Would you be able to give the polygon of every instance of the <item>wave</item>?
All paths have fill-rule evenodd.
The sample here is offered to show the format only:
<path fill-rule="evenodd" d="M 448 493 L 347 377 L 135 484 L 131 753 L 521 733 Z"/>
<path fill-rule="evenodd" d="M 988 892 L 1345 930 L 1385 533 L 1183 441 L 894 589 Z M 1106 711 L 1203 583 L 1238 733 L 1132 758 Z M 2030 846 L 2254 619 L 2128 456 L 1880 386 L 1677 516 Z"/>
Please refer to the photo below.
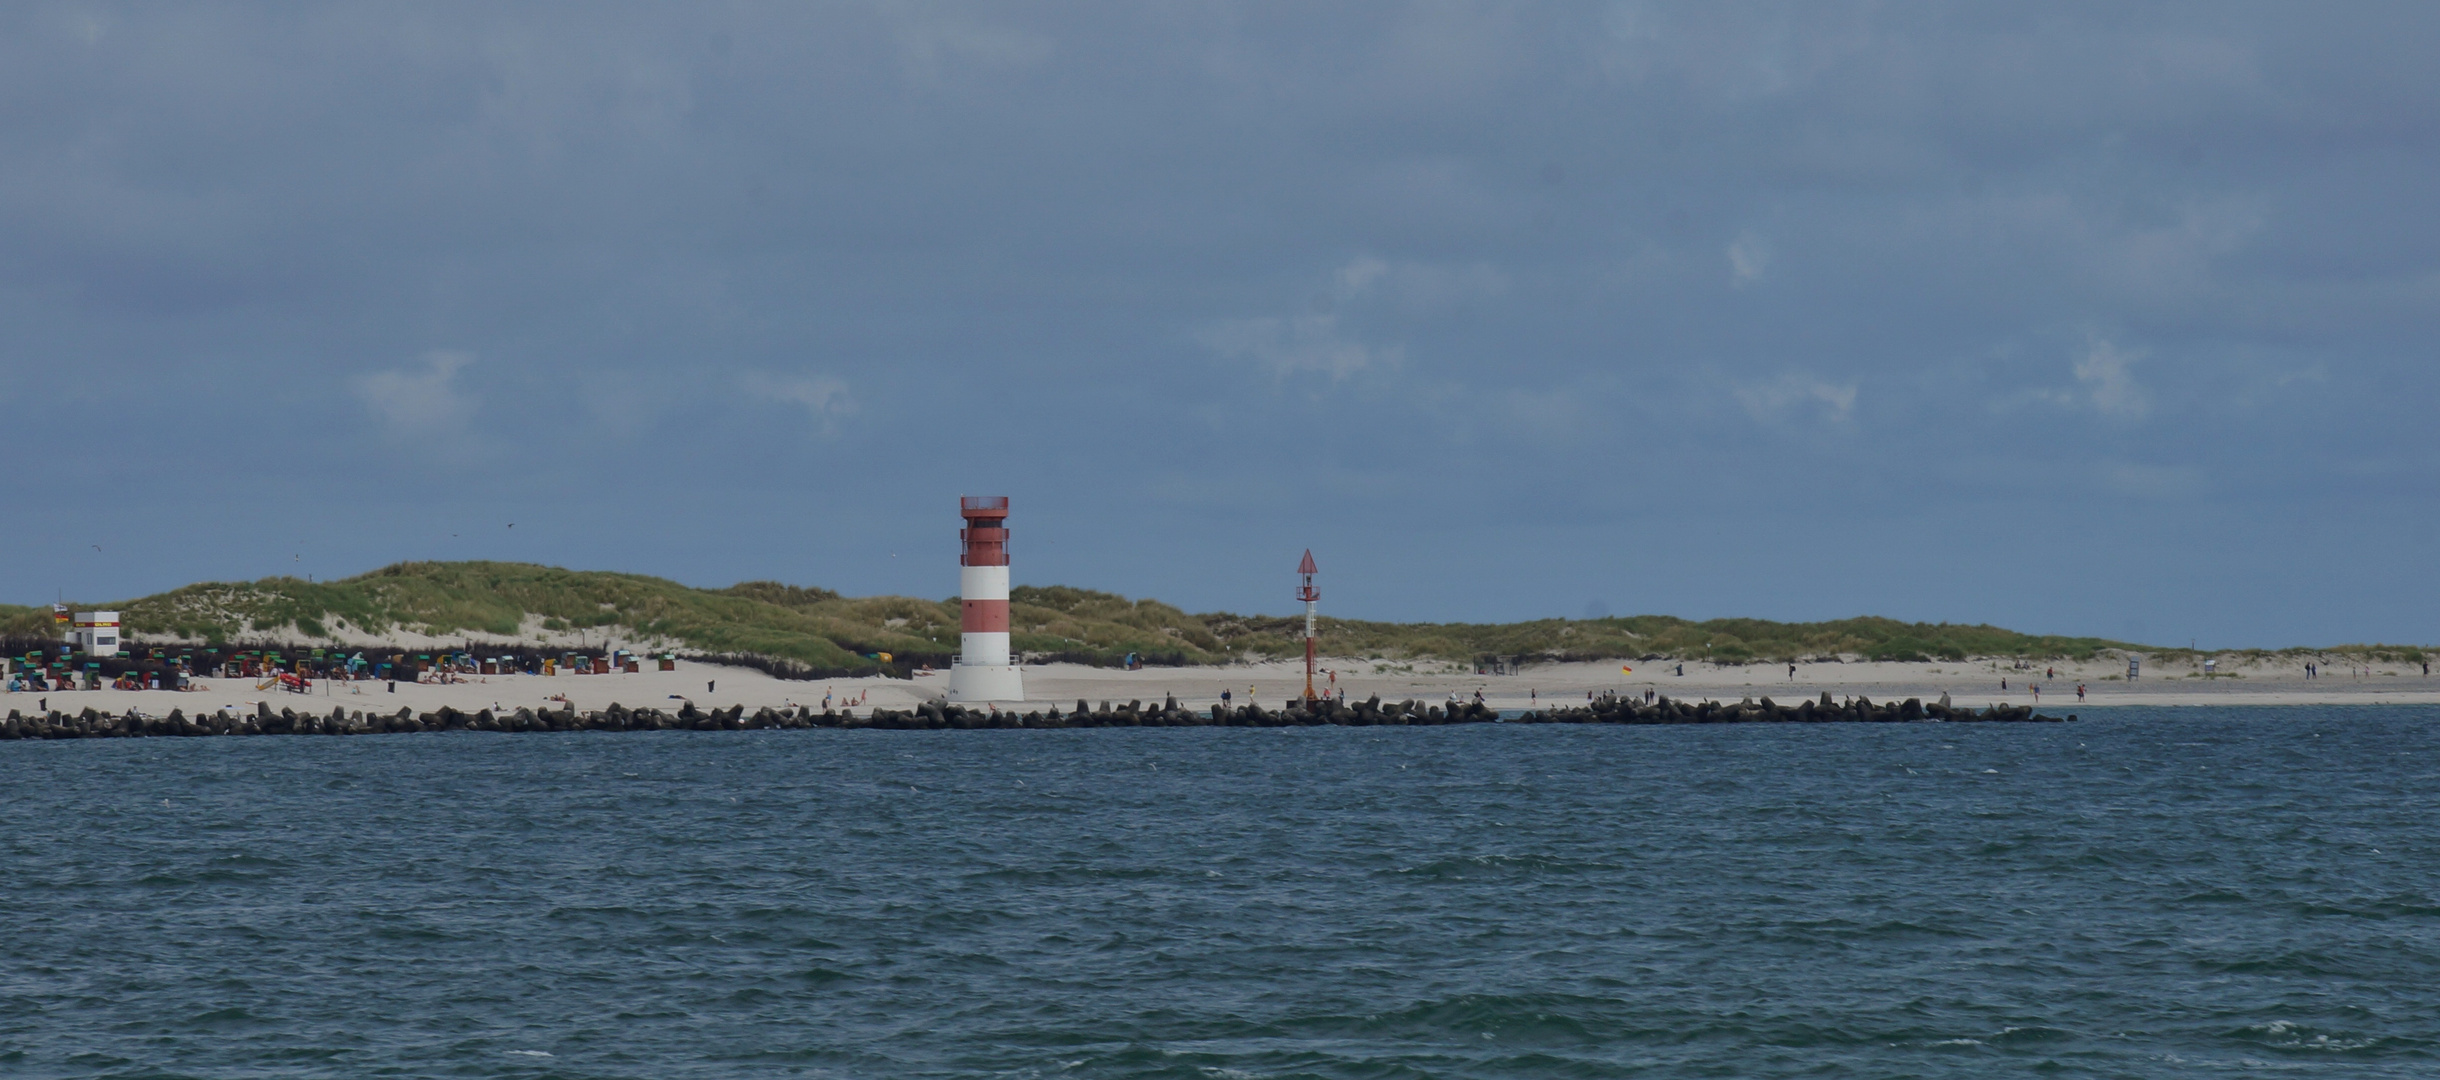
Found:
<path fill-rule="evenodd" d="M 1468 881 L 1539 875 L 1565 875 L 1621 872 L 1629 869 L 1622 864 L 1531 854 L 1519 855 L 1487 855 L 1442 857 L 1420 864 L 1378 872 L 1399 877 L 1429 880 Z"/>
<path fill-rule="evenodd" d="M 2380 1035 L 2341 1029 L 2328 1029 L 2289 1020 L 2272 1020 L 2245 1025 L 2223 1033 L 2224 1038 L 2254 1047 L 2304 1057 L 2351 1057 L 2372 1058 L 2397 1056 L 2432 1057 L 2433 1040 Z"/>

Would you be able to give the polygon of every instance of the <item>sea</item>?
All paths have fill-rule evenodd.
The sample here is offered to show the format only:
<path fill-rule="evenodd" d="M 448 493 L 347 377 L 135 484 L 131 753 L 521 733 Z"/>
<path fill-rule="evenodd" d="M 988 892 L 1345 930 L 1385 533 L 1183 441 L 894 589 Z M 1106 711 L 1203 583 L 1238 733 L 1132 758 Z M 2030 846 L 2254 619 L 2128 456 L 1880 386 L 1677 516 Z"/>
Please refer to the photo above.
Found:
<path fill-rule="evenodd" d="M 671 732 L 151 739 L 0 743 L 0 1077 L 1178 1077 L 2428 1077 L 2440 1074 L 2440 713 L 2427 707 L 2086 709 L 2077 723 L 1589 727 L 1512 724 L 1411 728 Z"/>

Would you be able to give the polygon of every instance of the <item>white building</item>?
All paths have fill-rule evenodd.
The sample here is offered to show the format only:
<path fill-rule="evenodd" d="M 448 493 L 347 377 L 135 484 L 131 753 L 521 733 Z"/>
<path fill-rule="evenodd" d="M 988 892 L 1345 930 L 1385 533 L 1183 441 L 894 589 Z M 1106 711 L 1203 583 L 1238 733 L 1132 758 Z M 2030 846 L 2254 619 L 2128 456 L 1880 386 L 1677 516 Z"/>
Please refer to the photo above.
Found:
<path fill-rule="evenodd" d="M 118 655 L 121 642 L 119 613 L 114 611 L 102 612 L 77 612 L 74 617 L 68 639 L 71 645 L 85 654 L 98 657 Z"/>

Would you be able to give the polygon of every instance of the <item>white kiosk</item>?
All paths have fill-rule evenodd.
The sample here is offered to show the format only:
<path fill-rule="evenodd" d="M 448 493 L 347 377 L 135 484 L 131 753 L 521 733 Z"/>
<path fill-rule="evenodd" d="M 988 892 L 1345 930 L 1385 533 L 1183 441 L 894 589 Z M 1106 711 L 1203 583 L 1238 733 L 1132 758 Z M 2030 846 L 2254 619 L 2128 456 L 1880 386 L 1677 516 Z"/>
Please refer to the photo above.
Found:
<path fill-rule="evenodd" d="M 118 655 L 121 643 L 119 613 L 114 611 L 101 612 L 79 612 L 75 613 L 68 639 L 70 645 L 89 656 L 102 657 Z"/>

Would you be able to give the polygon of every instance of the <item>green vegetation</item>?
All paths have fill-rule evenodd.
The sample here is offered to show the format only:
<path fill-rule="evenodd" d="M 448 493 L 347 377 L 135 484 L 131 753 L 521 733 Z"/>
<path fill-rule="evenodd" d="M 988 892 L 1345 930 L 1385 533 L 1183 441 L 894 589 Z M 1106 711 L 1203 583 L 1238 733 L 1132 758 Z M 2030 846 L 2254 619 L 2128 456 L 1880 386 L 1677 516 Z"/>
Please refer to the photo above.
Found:
<path fill-rule="evenodd" d="M 944 663 L 957 646 L 959 602 L 892 596 L 852 598 L 824 589 L 757 581 L 709 591 L 647 576 L 492 562 L 411 562 L 340 581 L 315 583 L 284 577 L 241 583 L 203 583 L 136 600 L 77 606 L 118 609 L 131 636 L 212 642 L 271 639 L 349 644 L 400 631 L 445 640 L 530 641 L 545 632 L 624 644 L 660 638 L 697 653 L 756 655 L 832 670 L 876 670 L 871 654 L 890 653 L 900 662 Z M 2202 654 L 2129 645 L 2099 638 L 2026 635 L 1987 625 L 1919 624 L 1869 617 L 1799 625 L 1738 618 L 1695 622 L 1661 615 L 1585 620 L 1552 619 L 1510 624 L 1404 624 L 1324 618 L 1320 628 L 1329 654 L 1389 661 L 1470 661 L 1487 655 L 1546 660 L 1670 659 L 1724 663 L 1783 662 L 1842 657 L 1902 661 L 1956 661 L 1976 657 L 2088 659 L 2102 650 L 2134 649 L 2164 664 Z M 1066 586 L 1022 586 L 1011 591 L 1012 646 L 1024 654 L 1110 665 L 1131 652 L 1156 665 L 1300 656 L 1302 618 L 1189 613 L 1161 602 Z M 53 629 L 48 608 L 0 606 L 0 634 L 50 634 Z M 2423 650 L 2392 646 L 2347 646 L 2315 653 L 2420 663 Z M 2211 653 L 2259 660 L 2306 651 Z"/>

